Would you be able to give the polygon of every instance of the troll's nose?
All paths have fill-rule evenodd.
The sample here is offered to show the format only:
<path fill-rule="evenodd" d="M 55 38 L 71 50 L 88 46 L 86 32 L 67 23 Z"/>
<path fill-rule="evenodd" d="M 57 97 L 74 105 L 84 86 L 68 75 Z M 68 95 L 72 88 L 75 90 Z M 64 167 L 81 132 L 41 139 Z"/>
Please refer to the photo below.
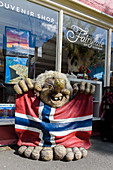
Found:
<path fill-rule="evenodd" d="M 65 84 L 66 84 L 65 80 L 61 78 L 57 78 L 56 80 L 55 78 L 54 85 L 54 89 L 56 93 L 62 92 L 60 91 L 65 88 Z"/>

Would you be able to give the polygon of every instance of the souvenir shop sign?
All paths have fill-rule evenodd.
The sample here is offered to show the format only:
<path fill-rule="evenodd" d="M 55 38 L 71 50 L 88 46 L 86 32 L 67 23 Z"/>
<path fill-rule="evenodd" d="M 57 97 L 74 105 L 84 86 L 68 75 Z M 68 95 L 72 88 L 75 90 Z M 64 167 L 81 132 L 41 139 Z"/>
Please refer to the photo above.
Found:
<path fill-rule="evenodd" d="M 70 30 L 68 31 L 66 36 L 67 36 L 68 41 L 72 43 L 78 43 L 82 45 L 89 47 L 87 48 L 92 48 L 102 50 L 103 48 L 103 44 L 104 46 L 103 41 L 104 40 L 101 36 L 101 38 L 97 40 L 96 34 L 95 37 L 91 37 L 93 36 L 89 34 L 89 30 L 87 29 L 85 30 L 75 25 L 72 25 Z"/>
<path fill-rule="evenodd" d="M 47 7 L 45 11 L 44 10 L 45 8 L 41 6 L 40 5 L 38 9 L 38 5 L 36 5 L 32 3 L 21 0 L 17 1 L 13 0 L 3 0 L 1 1 L 0 2 L 0 8 L 4 8 L 8 10 L 15 11 L 15 12 L 30 16 L 31 17 L 35 17 L 44 21 L 46 21 L 50 23 L 54 23 L 55 21 L 54 17 L 48 16 L 47 13 Z"/>

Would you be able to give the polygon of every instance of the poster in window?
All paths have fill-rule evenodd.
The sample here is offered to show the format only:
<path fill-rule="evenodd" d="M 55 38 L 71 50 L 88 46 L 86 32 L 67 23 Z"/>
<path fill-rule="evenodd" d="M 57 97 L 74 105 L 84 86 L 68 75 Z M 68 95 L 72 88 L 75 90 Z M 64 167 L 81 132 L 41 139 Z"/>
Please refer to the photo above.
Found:
<path fill-rule="evenodd" d="M 6 44 L 6 55 L 15 56 L 25 56 L 29 55 L 29 31 L 27 31 L 23 30 L 10 27 L 6 27 L 5 29 L 6 39 L 5 46 Z"/>
<path fill-rule="evenodd" d="M 11 84 L 15 84 L 16 83 L 22 79 L 26 78 L 27 76 L 28 78 L 28 58 L 13 57 L 7 56 L 6 57 L 6 62 L 5 77 L 5 83 Z"/>

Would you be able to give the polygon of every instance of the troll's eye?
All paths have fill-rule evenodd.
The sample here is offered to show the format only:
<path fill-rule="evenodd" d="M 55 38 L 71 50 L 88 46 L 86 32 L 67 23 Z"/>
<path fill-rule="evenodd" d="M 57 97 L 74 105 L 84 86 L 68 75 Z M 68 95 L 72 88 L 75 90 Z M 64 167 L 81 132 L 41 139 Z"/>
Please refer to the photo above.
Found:
<path fill-rule="evenodd" d="M 52 85 L 48 85 L 47 88 L 49 88 L 51 91 L 53 88 L 53 86 Z"/>
<path fill-rule="evenodd" d="M 47 88 L 51 90 L 54 88 L 52 84 L 48 84 L 48 83 L 44 85 L 44 88 Z"/>

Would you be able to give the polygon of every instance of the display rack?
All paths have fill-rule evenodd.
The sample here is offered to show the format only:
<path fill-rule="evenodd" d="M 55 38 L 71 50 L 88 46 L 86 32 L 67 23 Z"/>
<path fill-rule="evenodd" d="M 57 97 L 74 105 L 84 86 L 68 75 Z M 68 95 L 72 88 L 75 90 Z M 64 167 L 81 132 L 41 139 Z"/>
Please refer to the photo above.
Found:
<path fill-rule="evenodd" d="M 82 82 L 80 81 L 87 82 L 88 82 L 96 86 L 95 94 L 92 96 L 94 97 L 93 104 L 93 118 L 94 120 L 98 118 L 99 118 L 99 112 L 102 99 L 102 82 L 100 81 L 94 81 L 90 80 L 78 79 L 69 75 L 67 76 L 71 84 L 78 83 Z"/>

